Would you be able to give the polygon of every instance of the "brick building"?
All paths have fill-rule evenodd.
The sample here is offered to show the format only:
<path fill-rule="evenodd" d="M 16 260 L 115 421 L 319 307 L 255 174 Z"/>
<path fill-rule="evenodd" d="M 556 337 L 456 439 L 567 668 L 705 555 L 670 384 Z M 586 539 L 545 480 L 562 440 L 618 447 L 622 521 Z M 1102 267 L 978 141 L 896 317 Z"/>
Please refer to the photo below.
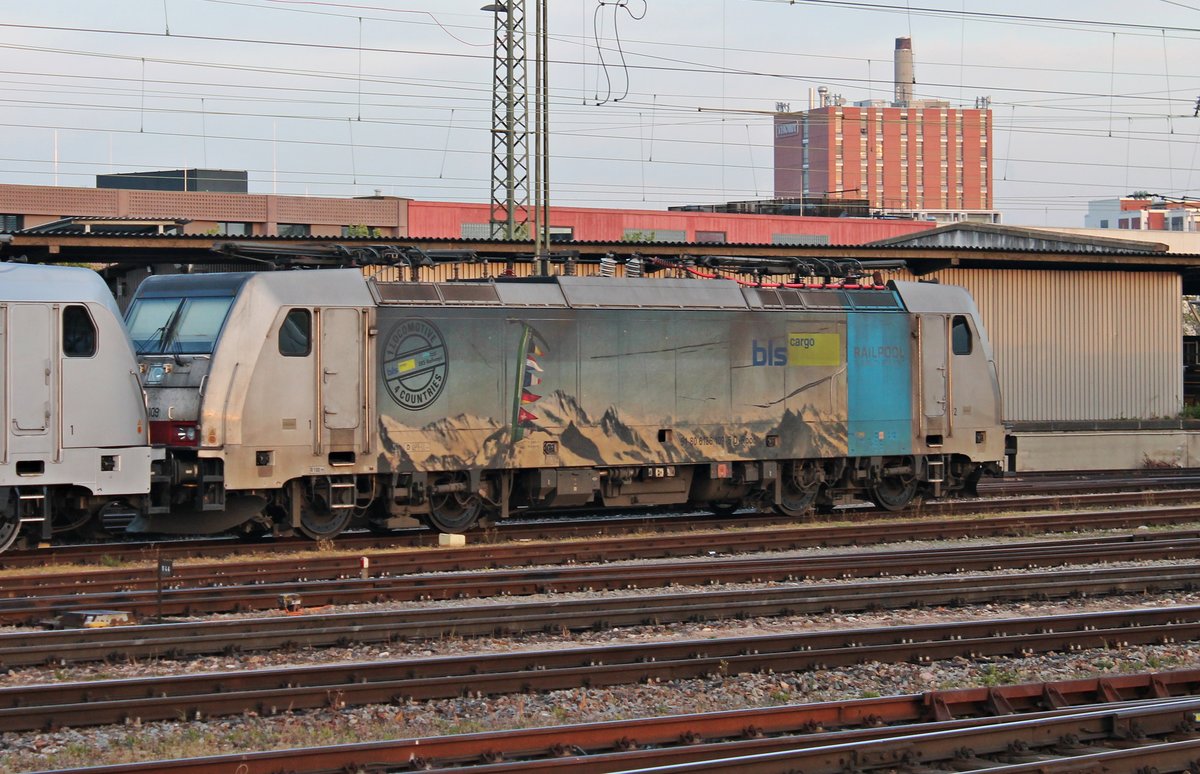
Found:
<path fill-rule="evenodd" d="M 993 210 L 992 161 L 992 117 L 985 98 L 978 101 L 976 108 L 954 108 L 942 100 L 912 100 L 911 40 L 899 37 L 896 41 L 895 101 L 874 100 L 848 104 L 822 87 L 809 110 L 796 113 L 783 109 L 774 116 L 775 196 L 825 200 L 866 199 L 875 212 L 914 214 L 942 221 L 999 221 L 998 213 Z"/>

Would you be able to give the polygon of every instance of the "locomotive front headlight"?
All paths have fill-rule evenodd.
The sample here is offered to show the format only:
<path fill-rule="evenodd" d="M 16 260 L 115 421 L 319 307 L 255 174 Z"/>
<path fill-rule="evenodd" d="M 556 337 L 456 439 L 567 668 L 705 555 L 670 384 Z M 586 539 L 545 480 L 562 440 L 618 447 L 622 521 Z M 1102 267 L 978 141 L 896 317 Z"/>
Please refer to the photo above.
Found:
<path fill-rule="evenodd" d="M 195 443 L 197 439 L 197 429 L 193 426 L 178 426 L 176 429 L 176 439 L 181 442 L 190 443 Z"/>

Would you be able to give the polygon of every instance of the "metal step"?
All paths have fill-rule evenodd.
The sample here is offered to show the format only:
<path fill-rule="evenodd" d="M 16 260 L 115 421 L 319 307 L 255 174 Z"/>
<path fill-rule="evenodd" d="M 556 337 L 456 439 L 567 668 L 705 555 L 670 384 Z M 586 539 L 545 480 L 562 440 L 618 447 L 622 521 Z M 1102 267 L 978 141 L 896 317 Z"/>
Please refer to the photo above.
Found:
<path fill-rule="evenodd" d="M 330 479 L 327 485 L 329 490 L 330 510 L 335 511 L 354 510 L 357 506 L 357 485 L 353 480 L 347 481 L 337 481 Z"/>
<path fill-rule="evenodd" d="M 39 491 L 23 491 L 19 488 L 16 489 L 17 508 L 16 513 L 18 522 L 23 525 L 35 524 L 40 526 L 41 537 L 48 540 L 52 530 L 50 508 L 50 502 L 48 498 L 46 488 L 42 487 Z"/>

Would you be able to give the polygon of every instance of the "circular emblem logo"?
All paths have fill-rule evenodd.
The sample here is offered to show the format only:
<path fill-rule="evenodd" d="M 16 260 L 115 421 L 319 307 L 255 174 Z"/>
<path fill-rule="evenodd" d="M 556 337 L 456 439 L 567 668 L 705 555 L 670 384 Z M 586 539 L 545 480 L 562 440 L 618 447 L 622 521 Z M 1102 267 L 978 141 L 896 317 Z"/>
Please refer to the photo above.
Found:
<path fill-rule="evenodd" d="M 407 410 L 418 410 L 428 407 L 439 397 L 446 383 L 448 364 L 446 344 L 439 330 L 429 322 L 419 319 L 410 319 L 402 322 L 391 331 L 384 346 L 382 369 L 386 389 L 398 405 Z"/>

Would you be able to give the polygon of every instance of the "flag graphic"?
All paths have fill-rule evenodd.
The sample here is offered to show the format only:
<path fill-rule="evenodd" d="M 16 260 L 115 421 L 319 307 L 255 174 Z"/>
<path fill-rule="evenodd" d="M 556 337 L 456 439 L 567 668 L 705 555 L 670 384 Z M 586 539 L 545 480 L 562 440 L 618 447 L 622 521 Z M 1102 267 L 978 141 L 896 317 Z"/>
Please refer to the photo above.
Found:
<path fill-rule="evenodd" d="M 523 327 L 516 359 L 518 365 L 516 387 L 514 393 L 512 423 L 512 436 L 514 442 L 519 441 L 527 431 L 535 428 L 538 416 L 526 407 L 533 407 L 543 396 L 531 392 L 528 388 L 542 384 L 544 369 L 539 360 L 545 357 L 548 349 L 543 338 L 528 323 L 522 323 Z"/>

